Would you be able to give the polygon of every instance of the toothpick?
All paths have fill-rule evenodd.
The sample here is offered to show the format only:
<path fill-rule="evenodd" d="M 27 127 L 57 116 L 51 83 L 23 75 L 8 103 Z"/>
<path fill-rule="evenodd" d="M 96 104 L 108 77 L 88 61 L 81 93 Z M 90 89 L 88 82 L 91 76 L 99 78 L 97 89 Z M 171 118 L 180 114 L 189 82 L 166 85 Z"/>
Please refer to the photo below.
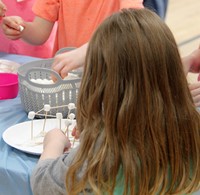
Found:
<path fill-rule="evenodd" d="M 33 120 L 32 118 L 31 125 L 31 140 L 33 140 Z"/>
<path fill-rule="evenodd" d="M 59 121 L 59 129 L 61 129 L 61 121 L 63 118 L 63 117 L 62 113 L 56 113 L 56 117 Z"/>
<path fill-rule="evenodd" d="M 43 125 L 43 128 L 41 134 L 44 135 L 45 133 L 46 119 L 47 121 L 48 110 L 49 112 L 51 108 L 49 104 L 46 104 L 44 105 L 45 117 Z"/>
<path fill-rule="evenodd" d="M 47 112 L 46 110 L 45 119 L 43 124 L 43 128 L 41 133 L 44 134 L 45 130 L 44 130 L 46 125 L 47 113 Z"/>
<path fill-rule="evenodd" d="M 35 112 L 34 111 L 30 111 L 28 114 L 28 118 L 31 119 L 31 141 L 33 138 L 33 121 L 35 116 Z"/>
<path fill-rule="evenodd" d="M 74 147 L 76 139 L 75 137 L 74 137 L 72 145 Z"/>
<path fill-rule="evenodd" d="M 65 123 L 66 125 L 66 129 L 64 131 L 65 134 L 67 134 L 67 138 L 69 139 L 69 126 L 72 124 L 71 121 L 67 120 Z"/>

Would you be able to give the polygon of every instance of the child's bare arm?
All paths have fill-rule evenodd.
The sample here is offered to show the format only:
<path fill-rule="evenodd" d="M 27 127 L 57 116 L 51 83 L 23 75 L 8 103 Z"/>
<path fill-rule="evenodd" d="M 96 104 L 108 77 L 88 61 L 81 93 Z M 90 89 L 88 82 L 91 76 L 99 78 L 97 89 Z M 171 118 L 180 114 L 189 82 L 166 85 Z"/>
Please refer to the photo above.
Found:
<path fill-rule="evenodd" d="M 54 23 L 41 18 L 36 16 L 33 22 L 25 22 L 21 17 L 17 16 L 10 16 L 8 17 L 4 17 L 2 21 L 2 28 L 4 33 L 7 37 L 8 38 L 14 40 L 20 39 L 20 38 L 29 43 L 35 45 L 40 45 L 44 43 L 48 38 L 52 30 Z"/>

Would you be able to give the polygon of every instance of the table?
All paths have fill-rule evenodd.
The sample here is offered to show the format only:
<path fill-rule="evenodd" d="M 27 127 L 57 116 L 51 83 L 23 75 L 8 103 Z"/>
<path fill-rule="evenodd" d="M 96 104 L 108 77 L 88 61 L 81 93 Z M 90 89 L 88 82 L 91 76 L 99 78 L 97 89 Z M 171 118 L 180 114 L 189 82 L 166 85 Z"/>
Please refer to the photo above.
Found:
<path fill-rule="evenodd" d="M 39 156 L 28 154 L 18 150 L 11 147 L 5 143 L 2 137 L 3 132 L 9 127 L 13 125 L 27 120 L 27 113 L 23 109 L 19 95 L 16 98 L 7 100 L 0 100 L 0 195 L 33 195 L 30 186 L 30 175 L 39 158 Z M 38 59 L 33 57 L 3 53 L 0 53 L 0 59 L 4 59 L 14 61 L 21 64 Z"/>

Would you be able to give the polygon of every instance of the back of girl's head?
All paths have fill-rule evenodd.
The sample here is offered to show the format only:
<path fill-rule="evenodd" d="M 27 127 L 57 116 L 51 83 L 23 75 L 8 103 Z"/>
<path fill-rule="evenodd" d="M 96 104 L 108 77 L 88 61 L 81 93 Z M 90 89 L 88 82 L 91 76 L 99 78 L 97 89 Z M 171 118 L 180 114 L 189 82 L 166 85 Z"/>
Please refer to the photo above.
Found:
<path fill-rule="evenodd" d="M 163 103 L 166 105 L 172 104 L 169 108 L 177 106 L 184 102 L 186 98 L 190 98 L 188 94 L 187 84 L 176 43 L 172 34 L 168 28 L 162 20 L 152 12 L 148 10 L 124 10 L 121 12 L 113 15 L 102 24 L 96 32 L 91 40 L 86 61 L 84 78 L 81 93 L 86 95 L 87 110 L 92 112 L 91 115 L 98 114 L 100 109 L 104 108 L 104 117 L 106 113 L 113 112 L 108 121 L 114 119 L 120 113 L 127 114 L 138 112 L 138 108 L 145 113 L 155 111 L 155 104 L 161 104 L 157 109 L 163 108 Z M 118 110 L 122 108 L 126 110 Z"/>
<path fill-rule="evenodd" d="M 106 19 L 95 32 L 89 44 L 79 97 L 77 113 L 78 128 L 82 133 L 81 146 L 76 158 L 69 174 L 73 175 L 85 160 L 88 164 L 84 181 L 75 186 L 80 190 L 88 179 L 90 185 L 96 193 L 102 193 L 97 189 L 105 189 L 112 194 L 117 182 L 113 179 L 119 174 L 120 167 L 122 167 L 124 179 L 124 193 L 153 194 L 159 193 L 166 194 L 189 192 L 198 188 L 200 175 L 199 166 L 199 138 L 200 118 L 193 105 L 176 43 L 171 32 L 165 23 L 154 13 L 146 9 L 135 10 L 129 9 L 115 14 Z"/>

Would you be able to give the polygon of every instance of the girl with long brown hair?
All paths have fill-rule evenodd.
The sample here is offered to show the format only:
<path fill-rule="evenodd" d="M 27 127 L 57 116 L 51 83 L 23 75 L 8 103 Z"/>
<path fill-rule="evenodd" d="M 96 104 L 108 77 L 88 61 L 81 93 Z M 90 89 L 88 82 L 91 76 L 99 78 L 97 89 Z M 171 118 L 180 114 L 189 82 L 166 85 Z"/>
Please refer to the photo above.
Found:
<path fill-rule="evenodd" d="M 69 142 L 66 137 L 58 128 L 47 133 L 44 142 L 44 151 L 34 172 L 31 179 L 34 194 L 94 194 L 99 195 L 103 194 L 130 195 L 138 194 L 142 195 L 171 194 L 181 194 L 190 193 L 198 190 L 200 186 L 200 117 L 193 103 L 175 40 L 167 25 L 154 13 L 146 9 L 135 10 L 129 9 L 115 14 L 105 20 L 95 32 L 90 42 L 87 53 L 83 76 L 77 104 L 77 127 L 80 133 L 80 145 L 75 149 L 70 150 L 69 154 L 63 152 L 69 147 Z"/>

